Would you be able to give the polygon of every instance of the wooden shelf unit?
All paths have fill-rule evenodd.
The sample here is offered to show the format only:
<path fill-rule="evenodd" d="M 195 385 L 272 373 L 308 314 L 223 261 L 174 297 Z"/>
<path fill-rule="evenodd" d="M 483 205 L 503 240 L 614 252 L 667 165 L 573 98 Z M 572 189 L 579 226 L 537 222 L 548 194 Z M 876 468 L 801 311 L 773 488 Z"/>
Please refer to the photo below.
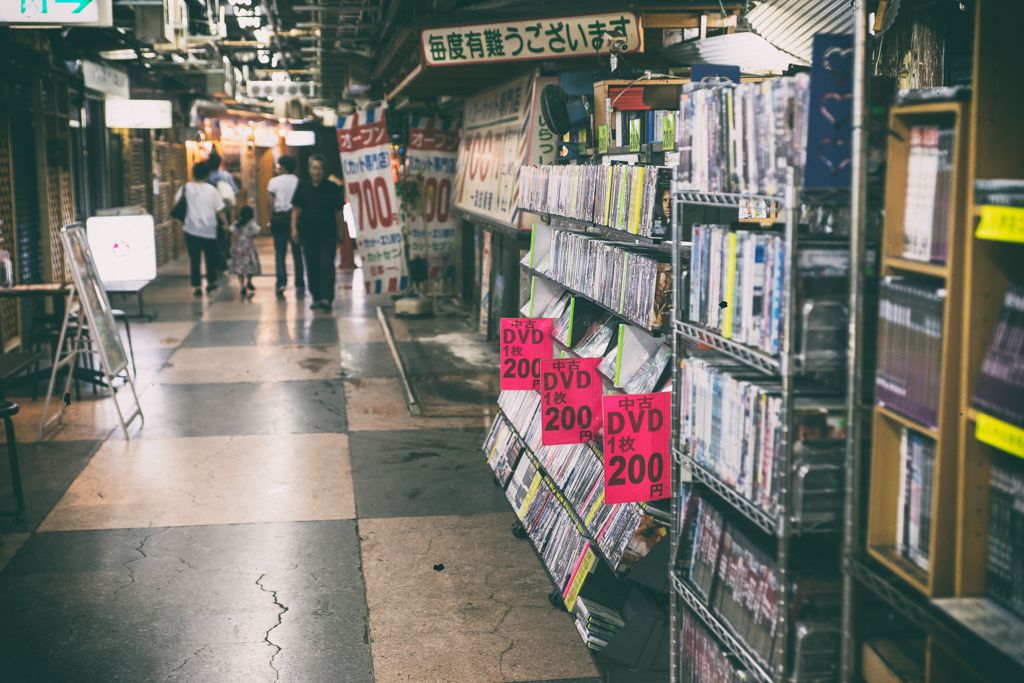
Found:
<path fill-rule="evenodd" d="M 941 397 L 936 428 L 930 428 L 883 406 L 875 405 L 873 420 L 867 546 L 872 557 L 909 585 L 929 597 L 943 597 L 953 594 L 956 510 L 951 503 L 956 496 L 960 395 L 960 353 L 963 245 L 965 232 L 968 104 L 961 101 L 894 106 L 890 115 L 890 130 L 894 133 L 889 137 L 881 276 L 910 276 L 943 283 L 946 291 L 943 309 L 942 359 L 939 383 Z M 940 124 L 954 130 L 947 260 L 945 264 L 917 262 L 903 257 L 903 230 L 911 127 L 920 124 Z M 925 572 L 895 551 L 900 481 L 900 432 L 903 426 L 935 441 L 935 462 L 932 485 L 929 570 Z"/>
<path fill-rule="evenodd" d="M 1024 15 L 1022 3 L 1004 3 L 993 0 L 976 0 L 972 110 L 970 118 L 970 147 L 967 167 L 968 203 L 965 209 L 964 308 L 962 337 L 959 448 L 954 596 L 961 597 L 985 597 L 991 464 L 995 459 L 1016 457 L 979 441 L 975 436 L 977 413 L 972 404 L 975 383 L 1001 312 L 1004 294 L 1010 284 L 1024 284 L 1024 244 L 992 241 L 975 237 L 981 206 L 975 203 L 973 188 L 976 179 L 1024 177 L 1024 92 L 1020 87 L 1020 74 L 1024 66 L 1024 59 L 1016 43 Z"/>

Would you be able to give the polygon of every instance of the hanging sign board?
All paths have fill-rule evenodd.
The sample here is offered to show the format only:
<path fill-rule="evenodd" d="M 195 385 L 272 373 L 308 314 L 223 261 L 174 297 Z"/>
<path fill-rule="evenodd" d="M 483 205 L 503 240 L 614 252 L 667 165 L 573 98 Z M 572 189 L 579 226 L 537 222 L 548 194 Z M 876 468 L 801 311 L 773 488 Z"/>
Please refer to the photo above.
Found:
<path fill-rule="evenodd" d="M 852 92 L 854 53 L 851 34 L 816 34 L 813 39 L 813 46 L 805 173 L 805 187 L 810 188 L 849 188 L 852 181 Z"/>
<path fill-rule="evenodd" d="M 542 445 L 557 445 L 587 443 L 595 438 L 601 425 L 601 402 L 603 385 L 598 369 L 601 358 L 575 358 L 567 359 L 543 360 L 540 365 L 542 384 Z"/>
<path fill-rule="evenodd" d="M 545 85 L 556 83 L 557 79 L 528 75 L 467 100 L 464 107 L 462 137 L 459 144 L 455 185 L 455 208 L 507 225 L 522 228 L 518 210 L 518 181 L 521 165 L 551 164 L 556 156 L 556 142 L 550 130 L 542 124 L 539 104 L 540 92 Z"/>
<path fill-rule="evenodd" d="M 556 59 L 568 57 L 591 57 L 598 53 L 606 54 L 610 51 L 614 34 L 617 53 L 643 52 L 642 30 L 638 16 L 630 11 L 613 13 L 534 20 L 495 22 L 462 26 L 431 28 L 422 31 L 421 38 L 424 65 L 443 66 L 531 60 Z"/>
<path fill-rule="evenodd" d="M 605 501 L 610 504 L 647 501 L 668 498 L 671 494 L 670 421 L 671 395 L 667 391 L 651 394 L 629 395 L 611 395 L 603 397 L 605 488 Z"/>
<path fill-rule="evenodd" d="M 548 318 L 502 318 L 500 322 L 500 390 L 540 390 L 541 361 L 553 359 L 553 344 L 551 335 L 553 319 Z"/>
<path fill-rule="evenodd" d="M 56 25 L 112 25 L 112 17 L 111 0 L 8 0 L 0 4 L 0 23 Z"/>
<path fill-rule="evenodd" d="M 128 75 L 126 71 L 110 65 L 97 63 L 87 60 L 82 60 L 82 72 L 85 88 L 102 93 L 110 97 L 125 99 L 130 98 L 130 84 Z"/>
<path fill-rule="evenodd" d="M 98 276 L 105 283 L 150 281 L 156 278 L 157 272 L 154 220 L 151 214 L 138 215 L 98 216 L 89 218 L 85 223 L 89 245 L 94 256 Z"/>
<path fill-rule="evenodd" d="M 166 129 L 172 127 L 172 103 L 168 100 L 145 100 L 109 99 L 105 102 L 106 128 L 147 129 Z"/>
<path fill-rule="evenodd" d="M 420 209 L 407 216 L 410 258 L 422 257 L 427 261 L 428 279 L 432 291 L 445 291 L 445 284 L 454 282 L 456 234 L 456 218 L 452 209 L 458 145 L 458 132 L 451 124 L 430 116 L 411 116 L 406 159 L 408 176 L 422 180 Z"/>
<path fill-rule="evenodd" d="M 363 263 L 364 284 L 368 293 L 398 292 L 407 289 L 408 281 L 405 266 L 403 234 L 398 211 L 399 207 L 391 164 L 389 136 L 383 109 L 371 108 L 338 119 L 337 136 L 347 200 L 352 204 L 358 232 L 357 244 Z"/>

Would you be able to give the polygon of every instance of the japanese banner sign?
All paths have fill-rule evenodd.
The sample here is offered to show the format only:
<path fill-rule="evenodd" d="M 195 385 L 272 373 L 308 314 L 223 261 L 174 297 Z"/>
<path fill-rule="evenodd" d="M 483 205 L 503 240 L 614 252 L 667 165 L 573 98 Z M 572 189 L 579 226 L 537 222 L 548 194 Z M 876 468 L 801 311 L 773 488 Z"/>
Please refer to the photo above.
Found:
<path fill-rule="evenodd" d="M 521 165 L 553 163 L 557 152 L 554 135 L 541 121 L 539 101 L 541 88 L 558 80 L 528 75 L 466 100 L 464 108 L 463 133 L 459 145 L 455 193 L 455 208 L 513 227 L 521 227 L 518 211 L 518 181 Z"/>
<path fill-rule="evenodd" d="M 643 50 L 642 30 L 637 15 L 630 12 L 615 13 L 536 20 L 497 22 L 464 26 L 432 28 L 423 30 L 421 36 L 424 63 L 429 66 L 438 66 L 562 58 L 576 56 L 592 56 L 597 53 L 608 53 L 610 49 L 609 33 L 626 42 L 624 52 L 639 52 Z"/>
<path fill-rule="evenodd" d="M 501 368 L 500 383 L 500 390 L 540 390 L 541 362 L 545 360 L 551 360 L 553 356 L 553 344 L 551 335 L 553 319 L 548 318 L 502 318 L 500 324 L 500 364 Z"/>
<path fill-rule="evenodd" d="M 611 504 L 646 501 L 667 498 L 671 495 L 670 423 L 671 397 L 668 391 L 650 394 L 632 395 L 611 395 L 603 397 L 605 490 L 605 502 Z"/>
<path fill-rule="evenodd" d="M 421 209 L 406 218 L 410 258 L 423 257 L 427 260 L 429 281 L 432 291 L 441 292 L 454 280 L 456 232 L 456 218 L 452 211 L 453 187 L 455 177 L 458 142 L 458 133 L 453 126 L 434 117 L 412 116 L 410 120 L 406 171 L 410 176 L 420 178 L 423 183 Z"/>
<path fill-rule="evenodd" d="M 382 109 L 372 108 L 338 119 L 337 135 L 347 199 L 351 202 L 358 230 L 358 249 L 363 262 L 364 282 L 368 293 L 396 292 L 407 288 L 408 282 L 405 263 L 402 227 L 399 219 L 398 204 L 390 157 L 390 139 Z"/>
<path fill-rule="evenodd" d="M 542 445 L 557 445 L 585 443 L 594 439 L 601 425 L 602 380 L 598 372 L 599 358 L 575 358 L 542 361 L 540 366 L 542 383 Z"/>

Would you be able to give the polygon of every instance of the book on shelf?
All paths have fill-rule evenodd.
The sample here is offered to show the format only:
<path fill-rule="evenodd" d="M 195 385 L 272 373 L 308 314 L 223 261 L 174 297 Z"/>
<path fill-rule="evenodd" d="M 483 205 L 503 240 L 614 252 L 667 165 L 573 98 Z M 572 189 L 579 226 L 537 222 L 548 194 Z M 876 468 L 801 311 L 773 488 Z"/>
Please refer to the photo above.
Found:
<path fill-rule="evenodd" d="M 512 469 L 517 463 L 518 458 L 523 446 L 505 419 L 497 415 L 484 442 L 483 450 L 489 465 L 494 472 L 497 479 L 502 486 L 507 485 L 512 475 Z"/>
<path fill-rule="evenodd" d="M 756 83 L 731 84 L 715 83 L 691 83 L 683 86 L 680 98 L 680 116 L 677 134 L 679 151 L 679 180 L 682 188 L 708 192 L 732 192 L 771 195 L 779 194 L 785 185 L 787 167 L 801 170 L 805 166 L 810 78 L 805 73 L 798 76 L 769 79 Z"/>
<path fill-rule="evenodd" d="M 993 600 L 1024 620 L 1024 460 L 1001 453 L 995 453 L 991 461 L 988 538 L 986 570 L 986 594 Z"/>
<path fill-rule="evenodd" d="M 783 404 L 780 381 L 751 371 L 739 362 L 719 357 L 691 357 L 686 359 L 681 370 L 679 399 L 680 439 L 688 448 L 690 457 L 743 497 L 769 513 L 777 502 L 776 474 L 781 458 L 783 427 Z M 837 493 L 835 476 L 813 477 L 810 470 L 823 466 L 833 475 L 846 433 L 842 404 L 828 396 L 809 396 L 796 400 L 794 429 L 791 433 L 794 440 L 794 486 L 801 504 L 796 513 L 822 514 L 835 506 L 823 506 L 815 491 L 822 488 L 824 496 Z"/>
<path fill-rule="evenodd" d="M 671 304 L 671 265 L 631 249 L 627 249 L 607 240 L 563 230 L 551 230 L 551 269 L 546 274 L 554 280 L 596 302 L 631 322 L 648 329 L 660 329 L 665 323 Z"/>
<path fill-rule="evenodd" d="M 943 285 L 923 278 L 897 277 L 883 277 L 880 287 L 875 393 L 876 402 L 909 418 L 926 427 L 937 428 L 938 421 L 943 340 L 943 317 L 946 291 Z"/>
<path fill-rule="evenodd" d="M 613 112 L 614 120 L 611 132 L 613 139 L 613 147 L 629 147 L 631 142 L 630 133 L 631 127 L 638 128 L 638 139 L 640 144 L 664 144 L 665 118 L 671 118 L 677 122 L 678 112 L 666 110 L 624 110 L 619 107 L 621 100 L 614 104 L 615 108 Z"/>
<path fill-rule="evenodd" d="M 672 169 L 640 164 L 628 165 L 621 162 L 614 162 L 607 165 L 563 165 L 525 166 L 521 168 L 519 180 L 519 207 L 524 210 L 549 214 L 598 225 L 641 236 L 662 238 L 667 236 L 670 224 Z"/>
<path fill-rule="evenodd" d="M 746 683 L 752 679 L 749 675 L 722 646 L 717 639 L 700 621 L 692 612 L 684 607 L 680 616 L 680 629 L 678 638 L 680 683 Z"/>
<path fill-rule="evenodd" d="M 1024 429 L 1024 287 L 1010 286 L 1004 294 L 1002 310 L 976 380 L 972 402 L 981 411 L 1014 426 Z"/>
<path fill-rule="evenodd" d="M 723 622 L 766 669 L 775 665 L 775 644 L 779 634 L 778 594 L 780 589 L 776 563 L 767 546 L 758 541 L 705 497 L 695 494 L 687 497 L 683 510 L 681 557 L 686 558 L 681 569 L 686 582 L 700 597 L 707 608 Z M 820 556 L 809 556 L 796 565 L 800 568 L 787 579 L 792 583 L 791 611 L 786 621 L 797 634 L 803 628 L 808 631 L 820 630 L 813 625 L 827 625 L 832 630 L 841 610 L 841 594 L 839 580 L 829 577 L 828 559 Z M 832 640 L 829 653 L 808 652 L 808 657 L 796 663 L 808 675 L 819 675 L 833 666 L 838 653 L 839 640 Z"/>
<path fill-rule="evenodd" d="M 975 205 L 989 205 L 1024 208 L 1024 179 L 1010 179 L 975 179 L 974 201 Z"/>
<path fill-rule="evenodd" d="M 903 427 L 900 436 L 899 469 L 900 483 L 897 504 L 896 537 L 896 552 L 924 571 L 929 572 L 931 518 L 934 468 L 935 460 L 935 442 L 929 438 Z"/>
<path fill-rule="evenodd" d="M 903 256 L 908 259 L 927 262 L 945 263 L 951 214 L 950 208 L 953 200 L 952 175 L 952 163 L 955 134 L 951 127 L 934 125 L 913 125 L 910 132 L 910 144 L 907 166 L 905 207 L 903 221 Z"/>
<path fill-rule="evenodd" d="M 687 301 L 684 308 L 689 321 L 716 332 L 725 338 L 772 355 L 779 354 L 783 340 L 784 287 L 788 246 L 779 234 L 762 230 L 737 230 L 725 225 L 694 225 Z M 844 357 L 847 319 L 845 302 L 849 268 L 848 251 L 808 246 L 797 250 L 797 285 L 799 313 L 796 326 L 798 353 L 803 368 L 809 369 L 840 365 Z"/>

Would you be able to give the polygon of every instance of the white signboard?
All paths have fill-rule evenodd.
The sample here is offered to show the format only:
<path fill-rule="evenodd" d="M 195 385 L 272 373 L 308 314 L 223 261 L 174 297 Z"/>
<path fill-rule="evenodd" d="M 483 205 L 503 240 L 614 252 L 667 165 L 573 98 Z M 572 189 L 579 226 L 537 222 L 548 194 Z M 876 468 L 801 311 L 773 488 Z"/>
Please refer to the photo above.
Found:
<path fill-rule="evenodd" d="M 616 52 L 641 52 L 643 48 L 642 30 L 637 15 L 631 12 L 614 13 L 521 21 L 492 22 L 481 24 L 423 29 L 421 39 L 424 64 L 431 66 L 442 66 L 474 63 L 502 62 L 592 56 L 596 53 L 609 53 L 613 41 L 617 42 Z"/>
<path fill-rule="evenodd" d="M 147 281 L 155 279 L 157 274 L 154 222 L 152 215 L 101 216 L 88 218 L 86 225 L 88 241 L 100 280 L 105 283 Z"/>
<path fill-rule="evenodd" d="M 63 25 L 111 25 L 112 19 L 111 0 L 4 0 L 0 5 L 0 23 L 23 24 Z"/>
<path fill-rule="evenodd" d="M 412 116 L 409 124 L 407 154 L 407 172 L 409 176 L 422 179 L 423 186 L 420 210 L 406 219 L 410 258 L 423 257 L 427 260 L 430 291 L 441 293 L 454 282 L 457 217 L 453 210 L 454 182 L 457 162 L 458 132 L 435 117 L 425 116 Z"/>
<path fill-rule="evenodd" d="M 511 226 L 519 227 L 518 201 L 518 180 L 521 166 L 533 164 L 551 164 L 557 155 L 554 135 L 542 124 L 539 103 L 541 91 L 545 85 L 557 82 L 556 78 L 527 75 L 467 100 L 464 107 L 463 135 L 459 146 L 455 195 L 456 208 Z"/>
<path fill-rule="evenodd" d="M 110 65 L 82 60 L 82 72 L 85 88 L 103 93 L 109 96 L 125 99 L 130 98 L 130 86 L 128 74 L 125 70 Z"/>
<path fill-rule="evenodd" d="M 368 293 L 399 292 L 409 287 L 405 264 L 403 235 L 397 196 L 391 164 L 390 141 L 383 109 L 370 108 L 339 119 L 337 126 L 338 143 L 345 186 L 346 199 L 351 203 L 358 231 L 357 245 L 363 262 L 364 283 Z"/>
<path fill-rule="evenodd" d="M 172 124 L 172 103 L 168 100 L 132 100 L 108 99 L 105 103 L 105 112 L 106 124 L 107 128 L 159 129 L 170 128 Z"/>

